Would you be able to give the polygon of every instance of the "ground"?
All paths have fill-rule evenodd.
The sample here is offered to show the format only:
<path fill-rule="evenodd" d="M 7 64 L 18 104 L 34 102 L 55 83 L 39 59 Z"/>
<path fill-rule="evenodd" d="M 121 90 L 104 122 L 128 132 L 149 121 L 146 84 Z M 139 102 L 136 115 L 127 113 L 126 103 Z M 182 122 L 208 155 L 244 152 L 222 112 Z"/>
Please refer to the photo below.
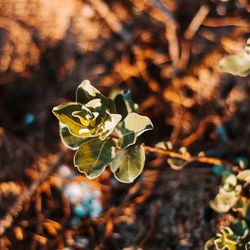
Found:
<path fill-rule="evenodd" d="M 149 154 L 143 175 L 132 184 L 119 184 L 111 175 L 108 168 L 98 180 L 90 181 L 80 174 L 66 180 L 58 172 L 62 166 L 67 166 L 77 175 L 72 163 L 73 154 L 61 144 L 58 132 L 58 124 L 51 111 L 54 106 L 66 101 L 73 101 L 75 89 L 85 78 L 107 95 L 118 89 L 130 88 L 133 99 L 139 104 L 139 112 L 150 117 L 156 128 L 142 136 L 142 141 L 153 147 L 158 141 L 171 141 L 175 151 L 185 146 L 191 154 L 196 155 L 202 152 L 209 156 L 227 160 L 248 159 L 250 155 L 249 147 L 250 127 L 249 78 L 241 78 L 221 73 L 218 68 L 219 61 L 224 55 L 242 50 L 249 33 L 250 7 L 247 1 L 192 1 L 176 0 L 156 1 L 146 0 L 138 1 L 62 0 L 7 1 L 1 0 L 0 5 L 0 217 L 0 249 L 92 249 L 202 249 L 205 241 L 214 235 L 222 217 L 209 209 L 209 202 L 217 192 L 221 177 L 213 173 L 211 165 L 197 163 L 188 165 L 180 171 L 171 169 L 164 157 Z M 67 182 L 83 182 L 100 191 L 103 210 L 98 218 L 85 217 L 74 227 L 69 222 L 75 216 L 63 189 Z"/>

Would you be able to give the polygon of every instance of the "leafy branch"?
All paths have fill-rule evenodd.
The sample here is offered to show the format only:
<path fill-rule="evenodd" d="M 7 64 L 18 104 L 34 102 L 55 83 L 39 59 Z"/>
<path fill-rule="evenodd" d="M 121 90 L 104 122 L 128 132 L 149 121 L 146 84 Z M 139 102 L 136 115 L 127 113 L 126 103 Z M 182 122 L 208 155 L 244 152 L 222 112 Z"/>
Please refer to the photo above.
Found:
<path fill-rule="evenodd" d="M 62 141 L 66 147 L 76 151 L 74 158 L 74 164 L 80 172 L 84 173 L 89 179 L 97 178 L 101 174 L 109 164 L 116 179 L 124 183 L 131 183 L 140 174 L 144 166 L 145 160 L 145 151 L 143 147 L 137 143 L 137 138 L 146 131 L 153 129 L 153 125 L 151 121 L 148 117 L 139 115 L 137 112 L 138 105 L 132 101 L 129 90 L 117 93 L 113 99 L 104 96 L 98 90 L 92 86 L 88 80 L 84 80 L 79 86 L 76 92 L 76 101 L 63 104 L 53 108 L 53 113 L 59 119 L 60 134 Z"/>
<path fill-rule="evenodd" d="M 206 242 L 204 250 L 234 250 L 241 249 L 250 250 L 250 239 L 249 235 L 250 231 L 250 195 L 249 191 L 250 185 L 250 170 L 248 169 L 239 171 L 239 174 L 232 169 L 228 169 L 222 173 L 223 181 L 218 193 L 214 199 L 210 203 L 211 208 L 217 212 L 226 214 L 229 213 L 233 214 L 235 218 L 229 225 L 224 227 L 218 232 L 216 236 Z M 246 42 L 245 50 L 235 55 L 230 55 L 221 60 L 220 65 L 220 69 L 225 72 L 240 76 L 246 76 L 250 74 L 250 38 Z"/>
<path fill-rule="evenodd" d="M 125 183 L 133 182 L 136 177 L 142 172 L 144 165 L 146 152 L 160 154 L 168 157 L 168 162 L 170 166 L 180 168 L 191 162 L 198 162 L 216 165 L 222 165 L 226 162 L 220 159 L 201 156 L 192 156 L 186 152 L 179 153 L 168 149 L 163 143 L 155 147 L 149 146 L 143 144 L 139 145 L 136 139 L 145 131 L 153 129 L 153 125 L 150 119 L 137 113 L 138 105 L 133 102 L 129 91 L 118 92 L 113 99 L 108 98 L 104 96 L 85 79 L 79 86 L 76 92 L 76 102 L 68 102 L 53 108 L 53 113 L 59 119 L 60 134 L 62 141 L 66 147 L 76 151 L 74 158 L 74 165 L 90 179 L 98 177 L 105 169 L 110 164 L 111 170 L 118 181 Z"/>

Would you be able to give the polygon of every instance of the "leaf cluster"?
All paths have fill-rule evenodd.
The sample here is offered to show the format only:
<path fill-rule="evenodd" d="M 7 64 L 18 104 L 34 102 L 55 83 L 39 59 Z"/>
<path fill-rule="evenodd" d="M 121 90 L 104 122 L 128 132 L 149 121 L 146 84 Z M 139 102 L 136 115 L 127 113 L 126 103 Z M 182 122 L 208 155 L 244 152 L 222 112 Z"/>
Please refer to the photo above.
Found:
<path fill-rule="evenodd" d="M 90 179 L 98 177 L 109 164 L 116 179 L 124 183 L 131 183 L 140 174 L 144 166 L 145 160 L 145 151 L 142 145 L 138 145 L 137 138 L 146 131 L 153 129 L 153 125 L 151 121 L 148 117 L 139 115 L 137 112 L 138 105 L 133 102 L 129 91 L 118 92 L 112 99 L 102 95 L 87 79 L 78 86 L 76 93 L 76 102 L 68 102 L 53 108 L 54 115 L 58 118 L 60 127 L 60 134 L 62 141 L 66 147 L 76 151 L 74 158 L 74 165 Z"/>
<path fill-rule="evenodd" d="M 216 197 L 210 203 L 211 208 L 220 213 L 229 213 L 231 212 L 241 219 L 236 219 L 227 227 L 222 228 L 218 234 L 213 238 L 207 241 L 204 250 L 225 250 L 250 249 L 249 233 L 250 211 L 250 169 L 242 170 L 236 174 L 232 171 L 231 166 L 226 166 L 228 167 L 222 168 L 223 182 Z M 250 38 L 246 42 L 245 50 L 238 54 L 234 55 L 229 55 L 220 61 L 220 69 L 225 72 L 240 76 L 247 76 L 250 72 Z M 244 168 L 244 165 L 239 164 L 239 166 Z"/>
<path fill-rule="evenodd" d="M 247 250 L 249 249 L 249 242 L 246 241 L 246 237 L 248 236 L 249 232 L 249 227 L 246 222 L 245 220 L 235 220 L 227 227 L 222 228 L 219 233 L 217 233 L 216 237 L 213 238 L 206 242 L 205 246 L 205 250 L 232 250 L 243 249 L 243 247 Z"/>
<path fill-rule="evenodd" d="M 249 233 L 249 228 L 248 223 L 250 220 L 250 198 L 249 194 L 250 182 L 250 169 L 241 171 L 238 175 L 232 174 L 232 173 L 225 177 L 223 181 L 223 185 L 220 189 L 214 200 L 213 199 L 210 203 L 211 208 L 220 213 L 227 213 L 231 211 L 243 219 L 240 223 L 237 219 L 233 221 L 229 227 L 225 227 L 218 233 L 216 238 L 213 238 L 208 241 L 205 246 L 205 250 L 235 250 L 240 248 L 245 240 Z"/>

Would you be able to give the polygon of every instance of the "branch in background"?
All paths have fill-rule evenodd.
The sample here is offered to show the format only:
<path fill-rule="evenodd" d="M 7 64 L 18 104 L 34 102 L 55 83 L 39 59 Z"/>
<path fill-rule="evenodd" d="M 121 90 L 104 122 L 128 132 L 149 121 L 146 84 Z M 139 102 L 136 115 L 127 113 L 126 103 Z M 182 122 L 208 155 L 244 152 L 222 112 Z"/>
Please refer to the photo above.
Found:
<path fill-rule="evenodd" d="M 202 5 L 194 17 L 186 30 L 184 34 L 184 39 L 181 45 L 182 50 L 181 51 L 181 57 L 178 65 L 180 70 L 184 70 L 186 67 L 188 63 L 190 56 L 191 42 L 196 33 L 200 27 L 204 22 L 210 10 L 210 8 L 206 5 Z"/>
<path fill-rule="evenodd" d="M 0 236 L 4 235 L 5 231 L 11 226 L 14 220 L 18 215 L 22 209 L 24 203 L 28 200 L 29 200 L 36 190 L 49 176 L 59 165 L 63 160 L 64 158 L 65 153 L 64 151 L 60 153 L 59 154 L 52 157 L 52 161 L 44 172 L 42 172 L 40 178 L 33 182 L 31 186 L 22 193 L 21 195 L 10 209 L 8 213 L 0 220 Z M 49 156 L 50 160 L 51 156 Z"/>
<path fill-rule="evenodd" d="M 179 46 L 179 42 L 177 33 L 178 29 L 178 26 L 173 14 L 170 10 L 168 10 L 166 6 L 160 1 L 162 0 L 159 0 L 155 1 L 150 1 L 152 6 L 153 4 L 158 10 L 164 14 L 166 23 L 166 37 L 168 41 L 169 45 L 169 54 L 173 64 L 174 71 L 176 71 L 177 70 L 180 57 Z"/>
<path fill-rule="evenodd" d="M 208 18 L 204 21 L 203 25 L 209 27 L 220 27 L 229 26 L 244 27 L 248 27 L 250 26 L 248 21 L 238 17 L 225 17 L 221 18 Z"/>
<path fill-rule="evenodd" d="M 127 45 L 131 45 L 133 43 L 131 34 L 123 27 L 118 18 L 109 8 L 107 4 L 101 0 L 92 0 L 88 2 L 91 4 L 93 8 L 106 23 L 111 30 L 115 33 L 119 35 L 127 44 Z"/>

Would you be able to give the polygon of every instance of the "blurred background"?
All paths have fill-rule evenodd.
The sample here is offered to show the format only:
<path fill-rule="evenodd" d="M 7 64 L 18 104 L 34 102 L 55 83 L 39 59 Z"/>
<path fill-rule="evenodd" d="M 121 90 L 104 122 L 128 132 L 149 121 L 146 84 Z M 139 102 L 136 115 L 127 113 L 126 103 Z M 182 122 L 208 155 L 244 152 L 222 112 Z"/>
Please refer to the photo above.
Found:
<path fill-rule="evenodd" d="M 165 159 L 158 155 L 149 155 L 143 174 L 132 184 L 119 184 L 113 177 L 108 169 L 96 180 L 88 181 L 74 169 L 72 161 L 73 153 L 62 146 L 58 132 L 58 122 L 51 112 L 52 107 L 74 99 L 77 86 L 85 79 L 89 79 L 93 85 L 107 95 L 118 89 L 130 88 L 134 102 L 139 103 L 139 112 L 150 117 L 156 129 L 143 135 L 143 142 L 152 146 L 161 141 L 171 141 L 175 152 L 185 146 L 193 155 L 203 152 L 208 156 L 240 161 L 246 164 L 250 154 L 249 140 L 250 136 L 250 78 L 241 78 L 218 72 L 218 62 L 225 54 L 241 52 L 250 33 L 250 4 L 248 0 L 195 0 L 116 0 L 0 0 L 0 249 L 127 249 L 155 249 L 198 250 L 203 249 L 204 242 L 214 235 L 223 218 L 213 213 L 209 207 L 209 201 L 217 193 L 220 177 L 215 174 L 216 168 L 202 164 L 190 164 L 180 171 L 172 170 Z"/>

